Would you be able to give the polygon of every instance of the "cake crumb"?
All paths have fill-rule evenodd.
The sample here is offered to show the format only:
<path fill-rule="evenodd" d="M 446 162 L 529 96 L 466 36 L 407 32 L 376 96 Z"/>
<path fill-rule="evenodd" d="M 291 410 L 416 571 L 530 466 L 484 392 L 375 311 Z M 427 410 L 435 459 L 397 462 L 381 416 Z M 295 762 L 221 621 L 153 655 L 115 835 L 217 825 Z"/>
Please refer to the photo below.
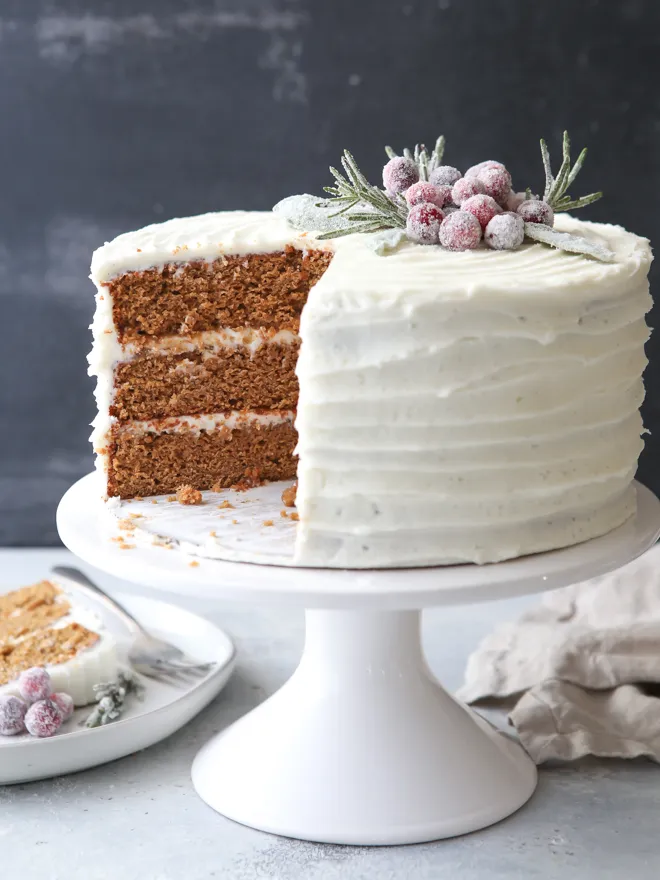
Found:
<path fill-rule="evenodd" d="M 235 509 L 235 507 L 232 503 L 225 499 L 221 503 L 217 505 L 218 509 Z"/>
<path fill-rule="evenodd" d="M 129 513 L 128 516 L 131 519 L 138 519 L 143 518 L 143 515 L 138 513 Z"/>
<path fill-rule="evenodd" d="M 297 483 L 294 483 L 293 485 L 283 490 L 281 498 L 282 502 L 285 507 L 294 507 L 295 505 L 297 490 Z"/>
<path fill-rule="evenodd" d="M 177 499 L 176 495 L 170 495 L 172 496 L 168 496 L 166 500 L 169 502 L 173 502 L 177 501 Z"/>
<path fill-rule="evenodd" d="M 238 524 L 238 520 L 237 519 L 233 519 L 231 523 L 235 525 Z"/>
<path fill-rule="evenodd" d="M 209 533 L 210 536 L 212 537 L 216 537 L 217 535 L 215 530 L 211 530 Z"/>
<path fill-rule="evenodd" d="M 274 526 L 274 524 L 273 520 L 266 520 L 261 524 L 265 527 L 270 527 Z"/>
<path fill-rule="evenodd" d="M 199 562 L 195 560 L 194 560 L 189 563 L 190 568 L 191 567 L 197 567 L 199 566 Z"/>
<path fill-rule="evenodd" d="M 135 527 L 135 524 L 129 517 L 118 520 L 118 528 L 122 531 L 134 531 Z"/>
<path fill-rule="evenodd" d="M 134 549 L 136 545 L 124 542 L 119 545 L 119 549 L 122 550 Z"/>
<path fill-rule="evenodd" d="M 198 505 L 202 504 L 202 495 L 200 491 L 195 489 L 189 485 L 182 485 L 177 489 L 176 498 L 181 504 L 188 505 Z"/>
<path fill-rule="evenodd" d="M 298 513 L 294 511 L 290 515 L 291 520 L 295 521 L 299 521 L 299 517 Z"/>
<path fill-rule="evenodd" d="M 158 504 L 158 500 L 156 499 L 152 499 L 151 502 L 153 504 Z"/>
<path fill-rule="evenodd" d="M 280 511 L 280 517 L 285 518 L 289 517 L 288 516 L 287 510 L 283 509 L 281 510 Z"/>

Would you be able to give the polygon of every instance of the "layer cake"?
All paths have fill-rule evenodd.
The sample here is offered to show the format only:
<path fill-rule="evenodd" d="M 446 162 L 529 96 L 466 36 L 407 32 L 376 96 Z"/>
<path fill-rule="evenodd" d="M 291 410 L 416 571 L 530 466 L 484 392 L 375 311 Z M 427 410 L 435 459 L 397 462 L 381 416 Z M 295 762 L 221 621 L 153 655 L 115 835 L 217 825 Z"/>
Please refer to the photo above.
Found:
<path fill-rule="evenodd" d="M 298 479 L 296 562 L 303 565 L 361 568 L 495 561 L 576 543 L 616 528 L 635 512 L 633 480 L 641 447 L 645 316 L 651 304 L 646 277 L 652 256 L 647 241 L 615 226 L 582 222 L 565 214 L 557 215 L 555 229 L 608 245 L 615 257 L 609 263 L 529 242 L 516 249 L 454 252 L 406 241 L 386 258 L 375 253 L 366 234 L 325 240 L 294 230 L 283 217 L 271 212 L 223 212 L 164 222 L 117 238 L 94 253 L 91 276 L 97 288 L 90 371 L 97 379 L 93 443 L 108 496 L 125 498 L 175 492 L 183 483 L 197 489 L 254 485 L 263 481 Z"/>

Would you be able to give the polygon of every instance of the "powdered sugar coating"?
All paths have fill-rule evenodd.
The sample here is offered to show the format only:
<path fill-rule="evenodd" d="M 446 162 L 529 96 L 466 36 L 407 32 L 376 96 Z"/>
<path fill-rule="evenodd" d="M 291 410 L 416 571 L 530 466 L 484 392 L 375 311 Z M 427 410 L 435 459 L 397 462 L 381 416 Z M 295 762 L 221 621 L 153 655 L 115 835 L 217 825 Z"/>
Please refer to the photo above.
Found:
<path fill-rule="evenodd" d="M 395 193 L 402 193 L 419 180 L 419 171 L 417 165 L 413 160 L 402 157 L 394 157 L 388 161 L 383 170 L 383 183 L 386 190 Z"/>
<path fill-rule="evenodd" d="M 450 250 L 460 251 L 469 250 L 477 247 L 481 241 L 482 231 L 480 223 L 473 214 L 459 209 L 447 216 L 440 227 L 439 240 L 442 246 Z"/>
<path fill-rule="evenodd" d="M 42 738 L 53 736 L 60 728 L 63 722 L 63 716 L 58 706 L 51 699 L 44 699 L 36 702 L 28 708 L 25 717 L 25 726 L 31 735 Z"/>
<path fill-rule="evenodd" d="M 483 185 L 479 179 L 475 177 L 469 179 L 465 177 L 457 181 L 452 188 L 452 200 L 456 205 L 461 206 L 463 202 L 475 195 L 484 194 L 485 190 Z"/>
<path fill-rule="evenodd" d="M 550 205 L 541 200 L 528 200 L 521 203 L 517 210 L 517 212 L 525 222 L 530 222 L 543 224 L 552 227 L 554 224 L 554 212 Z"/>
<path fill-rule="evenodd" d="M 511 189 L 512 180 L 510 173 L 503 167 L 491 167 L 483 168 L 478 174 L 477 179 L 482 183 L 485 193 L 493 198 L 498 202 L 505 202 Z"/>
<path fill-rule="evenodd" d="M 415 242 L 426 245 L 437 244 L 440 226 L 444 218 L 443 211 L 435 205 L 430 203 L 423 203 L 412 207 L 408 215 L 406 229 L 408 237 Z"/>
<path fill-rule="evenodd" d="M 19 734 L 25 731 L 25 724 L 24 720 L 28 707 L 24 701 L 13 695 L 0 695 L 0 735 L 5 736 L 10 736 Z"/>
<path fill-rule="evenodd" d="M 62 692 L 51 694 L 50 700 L 59 708 L 63 721 L 67 721 L 73 714 L 74 710 L 74 702 L 72 698 L 69 694 Z"/>
<path fill-rule="evenodd" d="M 463 176 L 466 178 L 470 178 L 477 177 L 481 171 L 490 168 L 506 168 L 503 164 L 494 160 L 487 160 L 469 167 Z"/>
<path fill-rule="evenodd" d="M 35 703 L 36 701 L 48 699 L 52 691 L 52 684 L 50 676 L 46 669 L 39 667 L 33 667 L 22 672 L 18 679 L 18 689 L 21 696 L 27 703 Z"/>
<path fill-rule="evenodd" d="M 486 245 L 492 249 L 501 250 L 509 250 L 517 248 L 523 243 L 525 231 L 524 222 L 518 213 L 504 212 L 493 217 L 486 228 L 484 238 Z"/>
<path fill-rule="evenodd" d="M 436 185 L 446 185 L 451 187 L 463 176 L 459 170 L 453 166 L 443 165 L 444 166 L 439 166 L 432 171 L 429 177 L 429 181 Z"/>
<path fill-rule="evenodd" d="M 471 213 L 476 217 L 484 230 L 492 218 L 496 214 L 501 213 L 502 209 L 492 197 L 484 194 L 478 194 L 464 201 L 461 206 L 461 210 Z"/>
<path fill-rule="evenodd" d="M 418 181 L 409 187 L 405 194 L 406 201 L 410 207 L 426 202 L 433 204 L 441 209 L 447 202 L 451 201 L 451 187 L 445 185 L 437 186 L 429 182 Z"/>

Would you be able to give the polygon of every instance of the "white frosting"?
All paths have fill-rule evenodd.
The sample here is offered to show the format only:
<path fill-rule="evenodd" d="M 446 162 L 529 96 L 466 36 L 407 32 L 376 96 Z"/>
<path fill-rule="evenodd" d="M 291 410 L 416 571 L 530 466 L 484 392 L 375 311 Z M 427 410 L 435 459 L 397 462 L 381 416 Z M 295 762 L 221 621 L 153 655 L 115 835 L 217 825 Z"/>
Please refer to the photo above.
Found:
<path fill-rule="evenodd" d="M 137 434 L 150 433 L 178 433 L 187 432 L 195 434 L 205 431 L 213 431 L 223 428 L 231 430 L 251 425 L 270 426 L 292 422 L 296 414 L 292 411 L 254 412 L 233 410 L 228 412 L 191 416 L 171 417 L 145 421 L 133 420 L 121 424 L 121 433 L 133 433 Z"/>
<path fill-rule="evenodd" d="M 75 622 L 98 634 L 98 641 L 69 660 L 56 665 L 50 664 L 46 666 L 52 681 L 53 692 L 65 692 L 71 696 L 76 706 L 83 706 L 95 702 L 94 685 L 116 679 L 119 667 L 117 642 L 104 626 L 100 618 L 89 609 L 77 603 L 72 595 L 63 590 L 63 598 L 71 604 L 69 613 L 52 624 L 51 629 L 59 629 Z M 0 693 L 19 694 L 16 681 L 0 686 Z"/>
<path fill-rule="evenodd" d="M 461 561 L 488 562 L 569 544 L 605 533 L 633 513 L 632 481 L 640 448 L 643 348 L 648 332 L 643 319 L 651 304 L 646 278 L 651 258 L 648 242 L 618 227 L 586 223 L 560 214 L 556 228 L 605 241 L 617 256 L 611 264 L 529 243 L 514 251 L 479 250 L 457 253 L 406 243 L 390 257 L 377 256 L 358 235 L 321 243 L 291 230 L 281 218 L 271 214 L 236 212 L 173 221 L 122 236 L 95 253 L 91 272 L 99 290 L 94 328 L 100 421 L 106 421 L 109 398 L 107 356 L 97 357 L 105 336 L 112 337 L 111 308 L 104 283 L 118 273 L 171 262 L 280 250 L 286 243 L 299 247 L 329 246 L 336 252 L 329 268 L 311 292 L 301 320 L 300 397 L 296 425 L 299 435 L 297 564 L 341 567 L 385 567 Z"/>

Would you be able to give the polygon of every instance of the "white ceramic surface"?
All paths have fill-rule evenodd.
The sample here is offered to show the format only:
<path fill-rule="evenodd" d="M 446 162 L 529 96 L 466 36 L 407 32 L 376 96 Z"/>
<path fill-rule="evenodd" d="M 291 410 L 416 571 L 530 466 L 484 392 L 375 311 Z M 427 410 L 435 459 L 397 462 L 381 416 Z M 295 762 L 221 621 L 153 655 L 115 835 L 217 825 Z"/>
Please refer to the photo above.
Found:
<path fill-rule="evenodd" d="M 25 735 L 13 737 L 0 737 L 0 784 L 19 783 L 61 775 L 89 768 L 133 753 L 159 742 L 189 722 L 221 691 L 231 674 L 235 658 L 234 647 L 227 635 L 215 625 L 190 612 L 157 600 L 127 596 L 120 596 L 122 603 L 152 632 L 163 637 L 202 660 L 216 661 L 217 665 L 205 678 L 187 687 L 182 688 L 142 678 L 145 688 L 143 701 L 130 697 L 125 713 L 116 722 L 94 729 L 81 728 L 78 723 L 90 713 L 92 707 L 80 708 L 55 737 L 40 739 Z M 105 624 L 119 637 L 126 634 L 119 620 L 103 615 Z"/>
<path fill-rule="evenodd" d="M 580 581 L 617 568 L 636 557 L 654 543 L 660 530 L 657 520 L 660 503 L 648 489 L 637 483 L 638 513 L 622 526 L 607 535 L 572 547 L 492 565 L 468 565 L 428 568 L 352 571 L 258 565 L 218 560 L 198 560 L 172 549 L 148 545 L 125 550 L 111 540 L 106 513 L 95 474 L 90 474 L 73 485 L 62 498 L 56 515 L 59 535 L 70 550 L 89 563 L 133 582 L 186 595 L 215 599 L 288 602 L 298 607 L 391 610 L 419 609 L 433 605 L 458 604 L 544 591 Z M 127 532 L 123 532 L 124 539 L 133 544 Z"/>
<path fill-rule="evenodd" d="M 419 607 L 545 590 L 591 577 L 623 565 L 645 551 L 660 534 L 660 503 L 649 491 L 638 485 L 638 512 L 634 519 L 608 536 L 575 547 L 497 565 L 364 572 L 282 568 L 207 560 L 194 565 L 180 552 L 150 546 L 121 551 L 99 526 L 102 505 L 92 480 L 86 477 L 65 494 L 58 511 L 58 527 L 63 541 L 84 560 L 138 582 L 192 594 L 259 601 L 289 599 L 314 610 L 307 612 L 307 636 L 302 662 L 290 681 L 266 702 L 212 739 L 199 753 L 193 765 L 193 783 L 200 796 L 217 811 L 253 828 L 313 841 L 344 844 L 400 844 L 426 841 L 473 831 L 504 818 L 524 804 L 535 788 L 536 770 L 521 747 L 451 697 L 431 674 L 421 650 Z"/>

